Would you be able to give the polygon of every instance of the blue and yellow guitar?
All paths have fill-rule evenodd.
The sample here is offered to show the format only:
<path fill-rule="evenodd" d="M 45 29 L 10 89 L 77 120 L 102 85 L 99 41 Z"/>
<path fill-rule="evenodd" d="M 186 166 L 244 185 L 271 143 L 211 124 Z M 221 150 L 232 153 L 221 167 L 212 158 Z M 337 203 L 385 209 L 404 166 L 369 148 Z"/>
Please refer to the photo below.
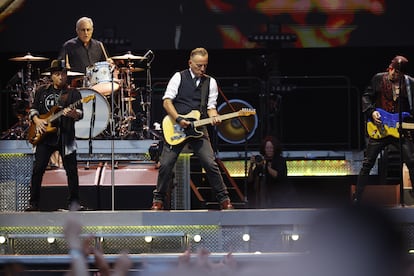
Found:
<path fill-rule="evenodd" d="M 380 113 L 381 117 L 381 123 L 379 124 L 375 123 L 371 118 L 368 119 L 367 124 L 367 130 L 368 136 L 374 139 L 379 139 L 384 138 L 388 136 L 392 136 L 399 139 L 399 113 L 390 113 L 380 108 L 375 109 Z M 407 112 L 402 112 L 402 116 L 403 120 L 411 115 Z M 408 128 L 403 121 L 402 128 Z"/>

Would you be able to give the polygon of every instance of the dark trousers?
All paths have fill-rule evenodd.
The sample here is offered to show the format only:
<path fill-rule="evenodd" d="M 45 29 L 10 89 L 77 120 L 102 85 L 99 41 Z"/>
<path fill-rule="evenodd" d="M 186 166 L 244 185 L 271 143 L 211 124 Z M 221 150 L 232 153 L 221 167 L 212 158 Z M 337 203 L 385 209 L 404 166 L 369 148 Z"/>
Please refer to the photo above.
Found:
<path fill-rule="evenodd" d="M 382 139 L 377 139 L 369 138 L 366 150 L 365 151 L 361 169 L 358 178 L 357 185 L 356 198 L 360 200 L 365 187 L 367 183 L 370 172 L 376 161 L 379 153 L 388 145 L 394 145 L 398 149 L 400 149 L 400 140 L 391 136 L 387 137 Z M 402 138 L 402 145 L 403 161 L 406 165 L 409 171 L 409 175 L 412 182 L 414 182 L 414 144 L 410 140 Z"/>
<path fill-rule="evenodd" d="M 64 156 L 60 149 L 62 147 L 56 146 L 52 146 L 41 143 L 36 146 L 35 159 L 33 166 L 31 181 L 30 192 L 30 204 L 34 206 L 38 206 L 40 201 L 40 194 L 42 179 L 49 162 L 52 153 L 58 150 L 61 155 L 64 168 L 66 172 L 68 184 L 69 193 L 68 200 L 68 204 L 75 201 L 78 202 L 79 200 L 79 181 L 76 155 L 76 151 L 66 156 Z"/>
<path fill-rule="evenodd" d="M 209 183 L 215 192 L 218 202 L 222 202 L 229 199 L 227 189 L 225 185 L 218 166 L 208 137 L 204 136 L 202 138 L 194 139 L 190 138 L 187 143 L 189 143 L 195 155 L 199 158 L 201 165 L 204 169 Z M 157 186 L 153 193 L 153 202 L 164 202 L 166 194 L 169 191 L 171 180 L 173 176 L 173 169 L 178 157 L 185 145 L 185 143 L 180 144 L 175 146 L 171 146 L 167 144 L 164 145 L 160 159 L 159 176 L 158 174 Z"/>

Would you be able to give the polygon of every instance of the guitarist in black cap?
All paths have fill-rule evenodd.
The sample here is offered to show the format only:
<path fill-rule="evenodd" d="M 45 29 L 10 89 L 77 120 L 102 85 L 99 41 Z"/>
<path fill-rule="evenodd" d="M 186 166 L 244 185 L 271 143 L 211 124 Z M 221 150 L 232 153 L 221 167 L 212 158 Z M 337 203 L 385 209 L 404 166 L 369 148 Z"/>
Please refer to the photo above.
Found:
<path fill-rule="evenodd" d="M 362 95 L 362 110 L 366 117 L 367 121 L 367 128 L 368 140 L 361 169 L 358 177 L 356 194 L 354 196 L 354 203 L 360 203 L 363 191 L 367 184 L 368 176 L 377 159 L 378 154 L 388 145 L 394 145 L 398 150 L 400 147 L 400 137 L 398 129 L 399 113 L 401 110 L 403 119 L 410 118 L 413 114 L 413 99 L 414 79 L 407 75 L 405 75 L 408 63 L 408 59 L 399 55 L 394 57 L 385 72 L 377 73 L 371 80 L 370 84 Z M 414 146 L 412 141 L 403 135 L 401 136 L 403 159 L 408 168 L 411 181 L 414 185 Z"/>
<path fill-rule="evenodd" d="M 36 92 L 34 101 L 29 113 L 29 117 L 31 124 L 28 134 L 29 142 L 33 144 L 35 148 L 35 160 L 33 166 L 31 181 L 29 206 L 25 211 L 39 211 L 40 194 L 42 179 L 52 153 L 58 150 L 62 157 L 63 165 L 67 175 L 69 191 L 68 203 L 71 210 L 80 208 L 79 201 L 79 183 L 76 152 L 77 148 L 75 137 L 75 121 L 80 120 L 83 116 L 82 97 L 79 91 L 73 88 L 68 88 L 67 81 L 67 69 L 63 60 L 53 60 L 50 67 L 46 70 L 50 72 L 52 83 L 40 87 Z"/>

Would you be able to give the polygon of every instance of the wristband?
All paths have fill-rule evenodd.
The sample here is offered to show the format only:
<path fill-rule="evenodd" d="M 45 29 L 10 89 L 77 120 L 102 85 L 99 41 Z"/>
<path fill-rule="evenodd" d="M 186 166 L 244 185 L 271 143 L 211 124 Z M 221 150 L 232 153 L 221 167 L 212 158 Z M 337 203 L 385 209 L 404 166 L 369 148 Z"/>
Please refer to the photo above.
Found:
<path fill-rule="evenodd" d="M 180 116 L 179 115 L 176 119 L 176 122 L 179 124 L 183 119 L 184 121 L 184 118 Z"/>
<path fill-rule="evenodd" d="M 76 249 L 71 249 L 69 250 L 69 254 L 73 259 L 77 259 L 85 257 L 84 256 L 82 252 L 80 251 L 82 250 Z"/>

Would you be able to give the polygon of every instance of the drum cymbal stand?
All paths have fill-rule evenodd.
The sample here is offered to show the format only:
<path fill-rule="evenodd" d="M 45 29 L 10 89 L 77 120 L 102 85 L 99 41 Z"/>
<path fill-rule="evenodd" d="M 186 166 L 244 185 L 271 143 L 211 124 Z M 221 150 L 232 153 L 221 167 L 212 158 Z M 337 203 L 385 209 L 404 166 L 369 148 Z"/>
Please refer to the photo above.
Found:
<path fill-rule="evenodd" d="M 18 118 L 18 122 L 14 125 L 9 132 L 10 136 L 13 136 L 14 139 L 25 139 L 29 125 L 28 115 L 27 112 L 31 107 L 33 103 L 35 90 L 36 89 L 35 84 L 32 80 L 32 65 L 30 61 L 27 61 L 27 68 L 25 73 L 23 68 L 17 73 L 17 77 L 20 81 L 16 85 L 16 93 L 14 93 L 13 98 L 15 102 L 13 105 L 16 116 Z"/>
<path fill-rule="evenodd" d="M 132 81 L 133 80 L 132 76 L 132 72 L 131 68 L 133 63 L 128 62 L 128 66 L 123 72 L 122 76 L 125 76 L 125 88 L 124 90 L 123 86 L 120 94 L 121 100 L 121 114 L 122 112 L 121 119 L 119 135 L 124 138 L 131 134 L 131 123 L 135 118 L 135 113 L 132 107 L 132 103 L 135 99 L 132 96 L 132 91 L 136 88 Z M 126 95 L 124 95 L 124 91 L 126 91 Z"/>

